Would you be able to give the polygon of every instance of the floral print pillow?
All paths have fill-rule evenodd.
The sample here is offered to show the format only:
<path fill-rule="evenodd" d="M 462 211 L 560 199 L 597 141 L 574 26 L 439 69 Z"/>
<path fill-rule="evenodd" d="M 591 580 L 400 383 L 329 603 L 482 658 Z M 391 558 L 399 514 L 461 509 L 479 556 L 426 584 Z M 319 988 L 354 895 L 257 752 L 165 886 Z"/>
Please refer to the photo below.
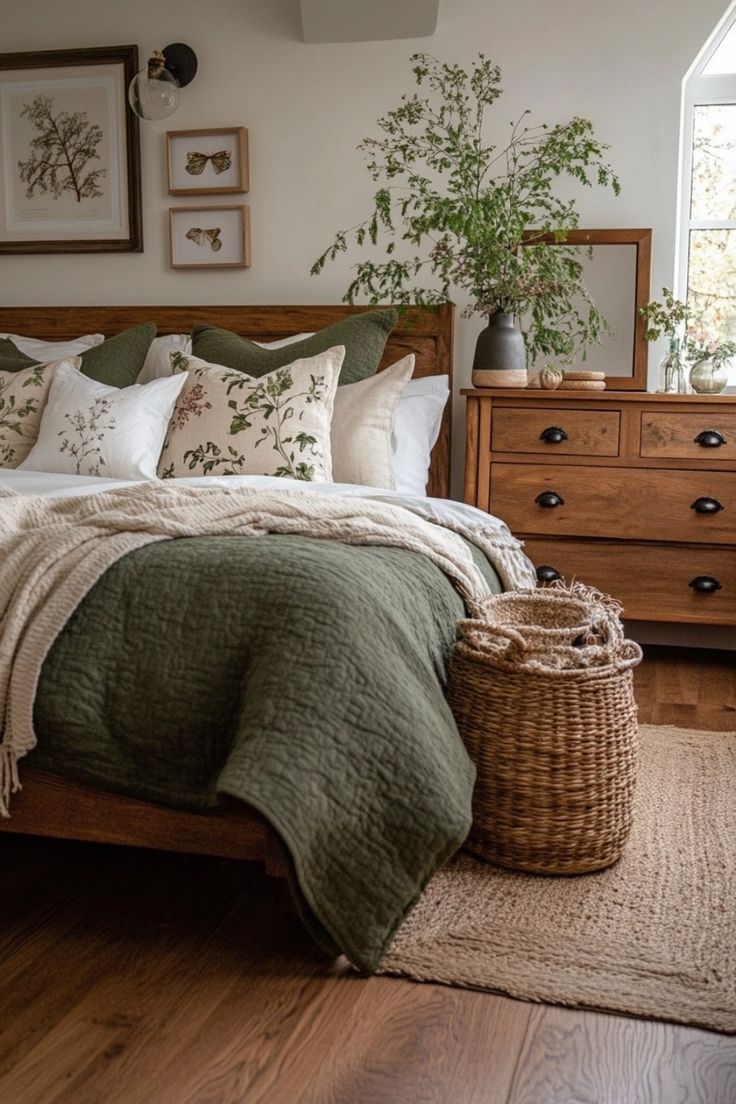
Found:
<path fill-rule="evenodd" d="M 179 375 L 141 385 L 119 388 L 100 383 L 82 374 L 73 361 L 58 363 L 48 395 L 36 442 L 21 465 L 23 469 L 42 472 L 132 480 L 155 479 L 162 447 L 177 398 L 187 378 Z"/>
<path fill-rule="evenodd" d="M 34 365 L 16 372 L 0 372 L 0 468 L 16 468 L 28 455 L 37 439 L 43 411 L 46 404 L 50 387 L 58 364 L 66 364 L 78 369 L 81 360 L 77 357 L 45 364 Z"/>
<path fill-rule="evenodd" d="M 345 351 L 341 345 L 313 357 L 304 358 L 257 378 L 174 351 L 170 354 L 173 372 L 188 372 L 188 378 L 177 401 L 159 466 L 159 474 L 164 478 L 210 475 L 272 475 L 307 481 L 332 481 L 332 466 L 330 433 L 335 393 Z"/>

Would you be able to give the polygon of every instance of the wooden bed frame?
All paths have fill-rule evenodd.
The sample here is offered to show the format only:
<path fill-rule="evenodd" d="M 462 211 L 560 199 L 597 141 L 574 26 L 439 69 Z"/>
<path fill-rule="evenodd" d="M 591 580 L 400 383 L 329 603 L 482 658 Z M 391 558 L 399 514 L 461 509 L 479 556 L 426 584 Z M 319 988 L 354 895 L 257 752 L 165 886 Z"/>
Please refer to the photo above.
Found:
<path fill-rule="evenodd" d="M 127 845 L 264 862 L 269 875 L 284 876 L 285 868 L 278 840 L 262 816 L 235 799 L 224 801 L 216 812 L 197 813 L 175 810 L 104 791 L 90 785 L 35 771 L 23 761 L 20 768 L 23 789 L 12 797 L 10 819 L 0 819 L 0 831 Z M 258 341 L 270 341 L 299 333 L 317 331 L 353 313 L 372 308 L 341 306 L 190 306 L 0 307 L 0 331 L 60 341 L 88 333 L 111 335 L 140 322 L 156 321 L 159 335 L 188 332 L 194 325 L 205 321 Z M 446 305 L 431 313 L 408 309 L 388 340 L 381 369 L 410 352 L 416 355 L 415 377 L 448 374 L 452 391 L 452 306 Z M 432 454 L 428 495 L 448 498 L 450 483 L 451 398 L 445 411 L 440 435 Z"/>

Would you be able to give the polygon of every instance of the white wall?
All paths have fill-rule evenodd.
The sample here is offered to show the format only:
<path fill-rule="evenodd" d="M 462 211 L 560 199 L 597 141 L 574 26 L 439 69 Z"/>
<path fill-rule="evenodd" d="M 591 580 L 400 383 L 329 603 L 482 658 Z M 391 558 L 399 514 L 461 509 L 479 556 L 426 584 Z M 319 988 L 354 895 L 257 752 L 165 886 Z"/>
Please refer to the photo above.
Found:
<path fill-rule="evenodd" d="M 499 134 L 527 106 L 539 120 L 554 123 L 577 113 L 591 118 L 621 178 L 623 189 L 620 199 L 599 190 L 583 191 L 580 204 L 583 225 L 591 227 L 650 226 L 654 228 L 653 288 L 671 282 L 673 272 L 680 80 L 725 7 L 725 0 L 517 0 L 441 0 L 438 31 L 431 39 L 307 46 L 301 40 L 298 0 L 66 0 L 0 0 L 3 51 L 14 51 L 138 43 L 141 56 L 174 40 L 189 42 L 199 55 L 200 72 L 171 119 L 142 125 L 144 254 L 0 257 L 0 297 L 6 305 L 124 303 L 274 303 L 339 301 L 346 285 L 348 266 L 329 268 L 319 280 L 308 276 L 310 265 L 338 228 L 348 227 L 366 215 L 372 187 L 355 144 L 374 131 L 375 119 L 410 89 L 408 57 L 416 48 L 467 64 L 480 49 L 503 67 L 505 94 L 498 107 Z M 168 266 L 167 207 L 189 202 L 166 195 L 164 132 L 175 129 L 245 124 L 250 132 L 253 263 L 251 270 L 174 272 Z M 482 320 L 459 323 L 456 347 L 456 386 L 468 385 L 475 337 Z M 463 403 L 456 402 L 455 476 L 461 476 Z"/>

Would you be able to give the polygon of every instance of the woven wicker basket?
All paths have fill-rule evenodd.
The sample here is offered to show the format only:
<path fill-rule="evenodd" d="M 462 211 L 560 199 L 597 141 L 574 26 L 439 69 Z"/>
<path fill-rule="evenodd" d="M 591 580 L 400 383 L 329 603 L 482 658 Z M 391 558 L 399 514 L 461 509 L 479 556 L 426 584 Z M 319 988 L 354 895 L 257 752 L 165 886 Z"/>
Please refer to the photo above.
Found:
<path fill-rule="evenodd" d="M 466 845 L 484 859 L 505 867 L 547 874 L 576 874 L 601 869 L 618 860 L 630 830 L 637 755 L 637 728 L 631 669 L 642 657 L 638 645 L 624 639 L 617 603 L 576 583 L 573 588 L 504 595 L 487 600 L 475 619 L 463 621 L 450 669 L 449 699 L 461 734 L 478 773 L 473 802 L 474 825 Z"/>

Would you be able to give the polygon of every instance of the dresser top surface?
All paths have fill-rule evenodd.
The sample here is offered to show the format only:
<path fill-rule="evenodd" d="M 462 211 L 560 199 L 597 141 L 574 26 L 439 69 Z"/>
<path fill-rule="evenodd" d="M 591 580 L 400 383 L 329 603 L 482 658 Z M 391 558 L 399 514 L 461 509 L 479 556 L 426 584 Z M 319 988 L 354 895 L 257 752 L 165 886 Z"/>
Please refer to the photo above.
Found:
<path fill-rule="evenodd" d="M 620 391 L 611 390 L 598 391 L 561 389 L 523 388 L 463 388 L 460 393 L 464 396 L 479 398 L 543 400 L 555 403 L 573 401 L 644 403 L 654 402 L 701 406 L 705 404 L 736 406 L 736 394 L 721 395 L 683 394 L 667 394 L 652 392 Z"/>

